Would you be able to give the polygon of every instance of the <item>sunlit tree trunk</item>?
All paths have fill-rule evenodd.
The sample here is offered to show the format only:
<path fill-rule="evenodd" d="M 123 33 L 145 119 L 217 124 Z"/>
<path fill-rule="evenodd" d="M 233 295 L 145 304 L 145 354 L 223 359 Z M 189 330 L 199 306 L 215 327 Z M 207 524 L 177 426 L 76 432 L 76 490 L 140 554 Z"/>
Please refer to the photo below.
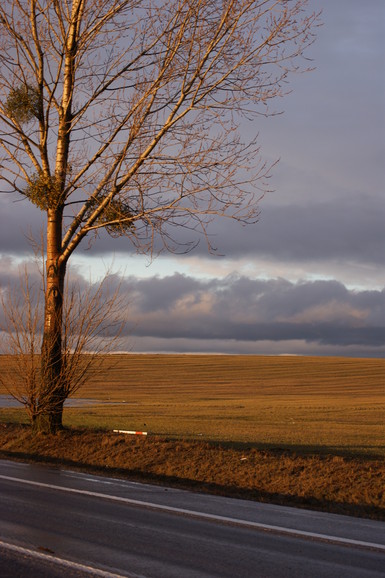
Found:
<path fill-rule="evenodd" d="M 62 427 L 63 406 L 66 396 L 66 389 L 63 381 L 62 360 L 62 331 L 63 309 L 63 297 L 65 273 L 65 264 L 60 262 L 62 221 L 62 210 L 48 210 L 47 233 L 46 287 L 45 295 L 44 332 L 41 353 L 41 380 L 40 393 L 41 411 L 38 402 L 37 413 L 34 423 L 34 430 L 49 433 L 53 433 Z M 47 396 L 49 396 L 49 401 L 47 404 Z"/>

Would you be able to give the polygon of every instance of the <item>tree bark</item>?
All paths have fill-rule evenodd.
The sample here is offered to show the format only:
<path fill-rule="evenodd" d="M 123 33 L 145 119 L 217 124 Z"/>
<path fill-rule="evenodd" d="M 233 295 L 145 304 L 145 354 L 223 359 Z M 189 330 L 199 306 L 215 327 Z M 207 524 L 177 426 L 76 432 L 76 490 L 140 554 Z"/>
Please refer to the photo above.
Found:
<path fill-rule="evenodd" d="M 45 295 L 44 330 L 41 353 L 41 364 L 40 387 L 36 418 L 33 424 L 34 430 L 45 433 L 53 433 L 62 428 L 63 405 L 66 398 L 66 386 L 62 369 L 62 331 L 63 309 L 63 294 L 65 274 L 65 263 L 61 262 L 62 209 L 48 209 L 47 234 L 46 288 Z"/>

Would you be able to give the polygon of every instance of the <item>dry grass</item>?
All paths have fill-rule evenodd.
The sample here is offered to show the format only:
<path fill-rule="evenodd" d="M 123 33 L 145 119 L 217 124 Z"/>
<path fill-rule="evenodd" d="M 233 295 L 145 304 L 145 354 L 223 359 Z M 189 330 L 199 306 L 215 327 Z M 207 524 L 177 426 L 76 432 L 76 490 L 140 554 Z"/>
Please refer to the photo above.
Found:
<path fill-rule="evenodd" d="M 285 451 L 259 450 L 246 444 L 242 447 L 227 447 L 219 444 L 200 441 L 170 440 L 157 437 L 139 437 L 87 430 L 66 430 L 55 436 L 34 436 L 28 428 L 18 425 L 2 425 L 0 429 L 0 456 L 26 460 L 36 460 L 47 463 L 117 476 L 121 476 L 182 487 L 225 495 L 300 507 L 385 520 L 385 494 L 384 489 L 385 465 L 383 460 L 336 457 L 332 455 L 301 454 Z"/>
<path fill-rule="evenodd" d="M 0 453 L 6 457 L 35 459 L 155 481 L 171 483 L 255 499 L 385 519 L 385 429 L 385 360 L 376 359 L 167 355 L 120 355 L 113 358 L 114 364 L 79 392 L 78 396 L 100 400 L 100 404 L 65 410 L 65 425 L 73 429 L 60 434 L 60 444 L 57 438 L 31 436 L 29 430 L 19 426 L 5 426 L 6 422 L 21 422 L 24 415 L 23 410 L 0 410 Z M 114 428 L 150 431 L 148 438 L 140 439 L 107 433 Z"/>

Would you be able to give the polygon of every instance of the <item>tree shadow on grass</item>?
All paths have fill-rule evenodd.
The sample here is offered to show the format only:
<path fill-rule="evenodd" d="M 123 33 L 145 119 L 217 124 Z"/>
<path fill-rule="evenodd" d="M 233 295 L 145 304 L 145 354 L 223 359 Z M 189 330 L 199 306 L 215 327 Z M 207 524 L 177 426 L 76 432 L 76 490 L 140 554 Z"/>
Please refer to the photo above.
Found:
<path fill-rule="evenodd" d="M 383 460 L 385 453 L 385 445 L 378 445 L 374 446 L 370 445 L 361 445 L 359 449 L 348 446 L 333 446 L 286 444 L 277 444 L 261 442 L 215 441 L 207 441 L 210 445 L 219 446 L 225 449 L 232 449 L 244 452 L 253 449 L 260 451 L 265 451 L 271 454 L 284 455 L 293 454 L 308 456 L 312 455 L 323 456 L 337 456 L 349 459 L 357 459 L 365 461 L 369 460 L 378 459 Z"/>

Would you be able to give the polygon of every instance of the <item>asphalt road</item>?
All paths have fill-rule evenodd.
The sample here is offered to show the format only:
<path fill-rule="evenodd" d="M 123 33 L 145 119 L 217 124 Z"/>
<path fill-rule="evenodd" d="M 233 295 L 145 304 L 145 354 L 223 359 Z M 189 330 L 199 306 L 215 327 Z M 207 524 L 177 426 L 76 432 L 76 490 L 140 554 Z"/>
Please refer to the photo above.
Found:
<path fill-rule="evenodd" d="M 0 573 L 2 578 L 26 577 L 31 578 L 70 578 L 126 576 L 152 578 L 241 578 L 245 577 L 266 578 L 354 578 L 385 577 L 385 523 L 205 495 L 178 490 L 7 461 L 0 461 Z"/>

